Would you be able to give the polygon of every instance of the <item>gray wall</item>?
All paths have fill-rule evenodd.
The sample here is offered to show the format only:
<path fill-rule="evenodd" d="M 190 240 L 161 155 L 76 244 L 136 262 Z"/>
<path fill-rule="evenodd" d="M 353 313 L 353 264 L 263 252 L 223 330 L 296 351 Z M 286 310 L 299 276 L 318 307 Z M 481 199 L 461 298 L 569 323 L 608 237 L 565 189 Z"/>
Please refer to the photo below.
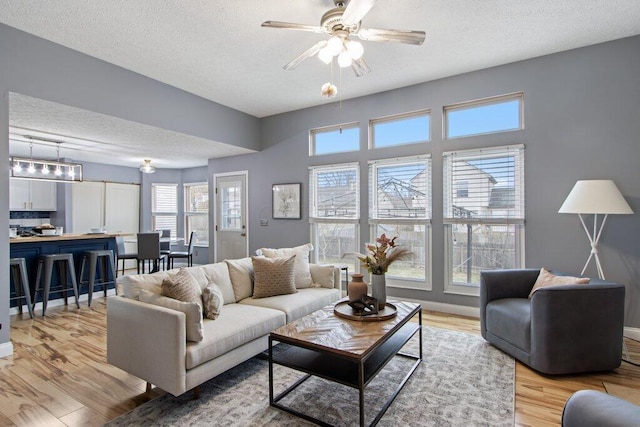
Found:
<path fill-rule="evenodd" d="M 259 149 L 259 119 L 175 88 L 135 73 L 1 24 L 0 26 L 0 162 L 8 163 L 9 91 L 146 124 L 251 149 Z M 8 233 L 0 233 L 0 307 L 9 307 Z M 9 310 L 0 310 L 0 354 L 9 346 Z M 9 174 L 0 174 L 0 204 L 8 206 Z M 0 212 L 0 229 L 8 229 L 8 210 Z"/>
<path fill-rule="evenodd" d="M 578 179 L 614 179 L 636 214 L 610 217 L 601 239 L 600 254 L 607 279 L 627 284 L 626 325 L 640 327 L 640 249 L 640 170 L 637 163 L 640 158 L 640 54 L 640 36 L 474 72 L 343 102 L 342 109 L 335 103 L 261 119 L 262 152 L 209 161 L 209 174 L 249 169 L 249 220 L 250 250 L 265 246 L 275 247 L 295 245 L 309 241 L 308 206 L 303 202 L 303 219 L 297 220 L 271 220 L 271 187 L 272 183 L 303 182 L 303 200 L 308 196 L 308 167 L 313 165 L 360 161 L 362 183 L 367 183 L 367 160 L 431 152 L 433 158 L 432 291 L 393 290 L 396 296 L 477 307 L 478 298 L 444 293 L 444 234 L 442 222 L 442 151 L 521 143 L 525 143 L 526 215 L 526 266 L 549 268 L 579 273 L 591 249 L 577 216 L 556 213 L 567 195 Z M 525 130 L 451 140 L 442 139 L 442 106 L 517 91 L 525 92 Z M 367 125 L 369 119 L 424 108 L 432 109 L 432 141 L 426 144 L 367 151 Z M 361 129 L 361 151 L 313 157 L 308 156 L 308 132 L 311 127 L 358 121 Z M 366 185 L 361 185 L 361 247 L 369 238 L 366 218 L 368 203 Z M 259 218 L 269 218 L 269 227 L 260 227 Z M 345 79 L 344 91 L 348 92 L 349 79 Z M 588 274 L 597 275 L 592 268 Z"/>

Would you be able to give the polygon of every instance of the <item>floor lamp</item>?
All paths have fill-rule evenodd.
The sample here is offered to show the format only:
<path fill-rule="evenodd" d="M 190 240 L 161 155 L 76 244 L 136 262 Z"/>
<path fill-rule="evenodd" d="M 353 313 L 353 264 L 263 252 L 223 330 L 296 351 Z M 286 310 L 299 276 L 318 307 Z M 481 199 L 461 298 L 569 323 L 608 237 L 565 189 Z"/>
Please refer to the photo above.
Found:
<path fill-rule="evenodd" d="M 605 278 L 598 254 L 598 244 L 604 225 L 609 214 L 633 214 L 632 210 L 620 192 L 615 183 L 611 180 L 579 180 L 575 185 L 560 208 L 559 213 L 565 213 L 578 214 L 581 222 L 591 244 L 591 251 L 581 273 L 583 276 L 587 267 L 591 260 L 594 259 L 597 269 L 599 278 L 604 280 Z M 583 215 L 588 215 L 593 214 L 593 228 L 591 233 L 585 222 Z M 598 226 L 598 215 L 604 215 L 599 227 Z"/>

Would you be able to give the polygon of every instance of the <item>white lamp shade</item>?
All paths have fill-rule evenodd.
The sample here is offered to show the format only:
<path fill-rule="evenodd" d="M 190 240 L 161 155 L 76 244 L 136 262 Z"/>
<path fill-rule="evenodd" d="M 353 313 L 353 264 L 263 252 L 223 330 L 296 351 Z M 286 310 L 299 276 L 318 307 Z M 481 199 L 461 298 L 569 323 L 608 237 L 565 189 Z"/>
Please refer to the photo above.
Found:
<path fill-rule="evenodd" d="M 632 214 L 633 212 L 614 182 L 611 180 L 581 180 L 576 183 L 559 210 L 559 213 L 584 214 Z"/>

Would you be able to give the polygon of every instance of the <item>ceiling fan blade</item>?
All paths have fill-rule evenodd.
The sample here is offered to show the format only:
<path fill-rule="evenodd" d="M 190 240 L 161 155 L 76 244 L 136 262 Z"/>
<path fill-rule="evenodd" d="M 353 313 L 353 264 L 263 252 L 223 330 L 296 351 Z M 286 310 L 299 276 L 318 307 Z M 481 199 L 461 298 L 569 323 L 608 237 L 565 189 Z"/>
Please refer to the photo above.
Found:
<path fill-rule="evenodd" d="M 347 6 L 343 14 L 342 18 L 344 26 L 351 26 L 359 23 L 364 17 L 371 9 L 375 3 L 375 0 L 351 0 Z"/>
<path fill-rule="evenodd" d="M 360 77 L 370 72 L 371 71 L 368 65 L 362 57 L 360 58 L 352 61 L 352 68 L 354 71 L 357 77 Z"/>
<path fill-rule="evenodd" d="M 325 31 L 322 27 L 285 22 L 277 21 L 264 21 L 261 26 L 264 27 L 283 29 L 303 31 L 318 33 L 325 33 Z"/>
<path fill-rule="evenodd" d="M 422 31 L 408 30 L 380 29 L 375 29 L 361 28 L 356 35 L 362 40 L 377 42 L 393 42 L 417 45 L 422 45 L 426 37 L 426 33 Z"/>
<path fill-rule="evenodd" d="M 310 48 L 297 57 L 292 61 L 284 66 L 284 70 L 291 70 L 295 69 L 298 65 L 308 58 L 313 56 L 317 54 L 320 50 L 326 46 L 327 42 L 326 40 L 322 40 L 314 45 Z"/>

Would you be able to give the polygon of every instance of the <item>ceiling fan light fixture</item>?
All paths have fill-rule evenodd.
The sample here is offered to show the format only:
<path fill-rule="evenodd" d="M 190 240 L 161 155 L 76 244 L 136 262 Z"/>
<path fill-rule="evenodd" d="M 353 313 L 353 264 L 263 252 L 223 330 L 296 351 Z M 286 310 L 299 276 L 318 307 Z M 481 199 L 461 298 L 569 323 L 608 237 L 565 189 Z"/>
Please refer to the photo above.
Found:
<path fill-rule="evenodd" d="M 323 63 L 328 64 L 333 60 L 333 56 L 326 47 L 325 47 L 318 52 L 318 57 Z"/>
<path fill-rule="evenodd" d="M 352 63 L 352 58 L 350 54 L 347 50 L 345 50 L 339 54 L 338 59 L 338 63 L 341 68 L 343 68 L 350 67 Z"/>
<path fill-rule="evenodd" d="M 340 54 L 342 51 L 344 47 L 343 40 L 338 36 L 332 36 L 329 40 L 326 47 L 323 49 L 327 49 L 327 50 L 332 56 L 336 56 Z"/>
<path fill-rule="evenodd" d="M 143 164 L 139 166 L 139 170 L 143 173 L 153 173 L 157 170 L 156 169 L 152 164 L 151 166 L 151 160 L 145 159 L 143 162 Z"/>
<path fill-rule="evenodd" d="M 359 59 L 363 56 L 364 50 L 364 49 L 361 43 L 357 41 L 351 40 L 347 40 L 345 44 L 346 48 L 350 55 L 353 60 L 355 60 Z"/>

